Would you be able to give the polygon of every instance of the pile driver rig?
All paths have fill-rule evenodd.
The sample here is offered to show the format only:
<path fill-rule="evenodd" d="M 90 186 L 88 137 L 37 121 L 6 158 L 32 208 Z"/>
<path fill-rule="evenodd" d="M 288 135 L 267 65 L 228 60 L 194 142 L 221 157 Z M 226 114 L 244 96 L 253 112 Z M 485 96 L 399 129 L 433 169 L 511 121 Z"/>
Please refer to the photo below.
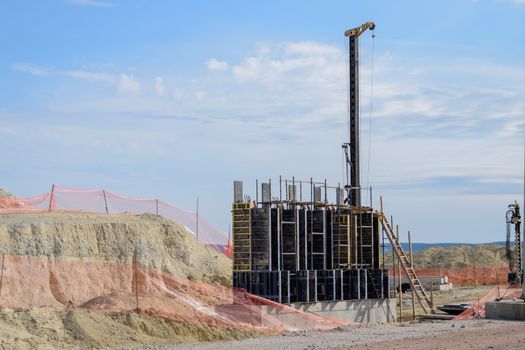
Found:
<path fill-rule="evenodd" d="M 508 281 L 510 285 L 519 285 L 523 282 L 522 259 L 522 252 L 521 233 L 520 229 L 521 223 L 520 206 L 516 201 L 514 204 L 510 204 L 506 213 L 506 256 L 509 262 Z M 512 238 L 511 235 L 512 227 L 514 227 L 514 242 L 511 242 Z"/>
<path fill-rule="evenodd" d="M 376 25 L 372 22 L 367 22 L 359 26 L 345 31 L 344 35 L 349 38 L 349 134 L 350 138 L 348 142 L 342 145 L 346 161 L 346 179 L 347 183 L 345 186 L 346 195 L 345 204 L 355 207 L 361 207 L 360 163 L 360 130 L 359 123 L 360 119 L 359 112 L 359 45 L 358 37 L 367 30 L 374 31 Z M 373 32 L 372 37 L 376 36 Z"/>

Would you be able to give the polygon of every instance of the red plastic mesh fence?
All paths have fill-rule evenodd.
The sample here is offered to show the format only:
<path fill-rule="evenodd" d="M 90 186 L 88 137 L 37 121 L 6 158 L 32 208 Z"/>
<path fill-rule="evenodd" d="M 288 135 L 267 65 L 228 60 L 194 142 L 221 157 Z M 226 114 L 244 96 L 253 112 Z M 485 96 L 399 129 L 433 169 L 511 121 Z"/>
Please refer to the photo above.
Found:
<path fill-rule="evenodd" d="M 510 300 L 518 298 L 522 295 L 522 287 L 513 288 L 507 287 L 503 287 L 498 285 L 491 290 L 484 296 L 477 300 L 471 302 L 471 306 L 453 319 L 458 320 L 477 318 L 485 318 L 485 307 L 486 303 L 490 301 L 501 300 Z"/>
<path fill-rule="evenodd" d="M 229 288 L 219 285 L 194 282 L 179 278 L 169 273 L 130 262 L 126 264 L 103 261 L 71 260 L 46 257 L 14 256 L 5 255 L 1 272 L 0 307 L 29 309 L 34 308 L 47 308 L 61 310 L 68 308 L 77 308 L 98 311 L 109 311 L 118 312 L 135 310 L 143 314 L 189 323 L 243 330 L 277 331 L 315 329 L 330 329 L 348 324 L 344 322 L 302 312 L 291 307 L 276 303 L 247 293 L 243 290 Z"/>
<path fill-rule="evenodd" d="M 416 273 L 420 276 L 448 276 L 448 281 L 456 285 L 468 286 L 471 285 L 494 285 L 506 283 L 507 279 L 508 267 L 502 266 L 498 266 L 492 267 L 488 266 L 482 267 L 478 267 L 472 266 L 472 267 L 440 269 L 416 268 Z"/>
<path fill-rule="evenodd" d="M 180 208 L 157 199 L 143 199 L 126 197 L 103 190 L 92 190 L 70 189 L 53 185 L 51 192 L 28 198 L 8 198 L 0 199 L 0 212 L 34 212 L 57 211 L 76 211 L 98 213 L 134 213 L 138 214 L 147 213 L 159 214 L 184 226 L 191 234 L 196 235 L 197 218 L 196 213 Z M 221 252 L 228 246 L 228 237 L 227 233 L 215 227 L 200 216 L 198 225 L 199 241 L 212 247 Z"/>
<path fill-rule="evenodd" d="M 415 271 L 418 276 L 434 276 L 439 277 L 444 276 L 448 276 L 448 282 L 459 286 L 484 285 L 496 285 L 505 283 L 507 280 L 508 267 L 502 266 L 488 266 L 480 267 L 470 266 L 472 267 L 454 268 L 415 268 Z M 390 269 L 389 272 L 390 276 L 397 276 L 397 269 Z M 403 277 L 407 275 L 402 270 L 401 275 Z"/>

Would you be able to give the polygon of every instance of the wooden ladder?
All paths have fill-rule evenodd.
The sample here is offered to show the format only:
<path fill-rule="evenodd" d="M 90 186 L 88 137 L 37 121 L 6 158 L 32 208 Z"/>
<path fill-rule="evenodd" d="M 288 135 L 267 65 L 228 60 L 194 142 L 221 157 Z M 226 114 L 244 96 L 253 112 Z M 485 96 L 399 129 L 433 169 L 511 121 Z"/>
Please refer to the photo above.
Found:
<path fill-rule="evenodd" d="M 410 283 L 412 290 L 414 290 L 419 303 L 426 314 L 435 313 L 435 309 L 429 297 L 418 278 L 413 267 L 410 262 L 410 260 L 407 255 L 394 232 L 391 225 L 382 211 L 379 214 L 379 215 L 383 229 L 387 236 L 397 257 L 401 263 L 401 265 L 405 272 Z"/>

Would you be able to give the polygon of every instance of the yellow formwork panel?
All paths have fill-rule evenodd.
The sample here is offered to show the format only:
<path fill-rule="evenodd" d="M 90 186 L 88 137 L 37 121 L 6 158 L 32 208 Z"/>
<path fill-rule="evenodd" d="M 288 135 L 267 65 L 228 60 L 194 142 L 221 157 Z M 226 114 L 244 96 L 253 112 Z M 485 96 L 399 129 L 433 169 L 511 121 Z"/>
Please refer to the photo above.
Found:
<path fill-rule="evenodd" d="M 232 241 L 233 271 L 251 271 L 251 209 L 253 206 L 253 202 L 242 202 L 238 203 L 233 203 L 232 208 Z M 243 251 L 238 251 L 240 247 Z"/>

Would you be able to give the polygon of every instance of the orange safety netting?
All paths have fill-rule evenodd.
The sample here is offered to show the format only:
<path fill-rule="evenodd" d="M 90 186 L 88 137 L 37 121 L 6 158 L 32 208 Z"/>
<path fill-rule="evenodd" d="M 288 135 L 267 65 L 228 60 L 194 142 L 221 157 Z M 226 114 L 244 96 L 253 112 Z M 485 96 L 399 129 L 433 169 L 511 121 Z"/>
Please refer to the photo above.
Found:
<path fill-rule="evenodd" d="M 481 267 L 471 266 L 473 267 L 453 268 L 416 268 L 415 270 L 418 276 L 447 276 L 449 282 L 455 285 L 460 285 L 464 286 L 473 285 L 494 285 L 507 282 L 508 267 L 504 266 L 489 266 Z"/>
<path fill-rule="evenodd" d="M 62 310 L 69 308 L 77 308 L 107 312 L 137 311 L 150 316 L 161 317 L 183 322 L 235 329 L 272 331 L 317 329 L 331 329 L 348 323 L 299 311 L 293 308 L 252 295 L 243 290 L 228 288 L 220 285 L 200 283 L 178 278 L 167 272 L 132 263 L 126 264 L 103 261 L 71 260 L 47 257 L 7 256 L 3 257 L 3 267 L 0 271 L 0 307 L 29 309 L 34 308 L 46 308 Z"/>
<path fill-rule="evenodd" d="M 197 213 L 180 208 L 157 199 L 145 199 L 125 197 L 105 190 L 91 190 L 71 189 L 53 185 L 52 191 L 41 195 L 25 198 L 6 198 L 0 199 L 0 213 L 23 212 L 70 211 L 76 211 L 98 213 L 134 213 L 138 214 L 149 213 L 161 215 L 178 223 L 185 226 L 194 236 L 197 232 Z M 198 237 L 199 241 L 223 253 L 228 243 L 228 237 L 227 233 L 215 227 L 200 216 L 198 220 Z"/>
<path fill-rule="evenodd" d="M 415 271 L 418 276 L 431 276 L 440 277 L 444 276 L 448 277 L 448 282 L 459 286 L 482 285 L 495 285 L 506 282 L 508 277 L 508 267 L 504 266 L 486 266 L 482 267 L 470 266 L 472 267 L 452 268 L 415 268 Z M 397 275 L 397 269 L 389 269 L 389 275 L 393 277 Z M 403 271 L 400 275 L 407 276 Z"/>
<path fill-rule="evenodd" d="M 510 300 L 518 298 L 522 295 L 522 287 L 502 287 L 498 285 L 489 291 L 486 295 L 475 301 L 472 301 L 470 307 L 454 318 L 455 320 L 459 320 L 475 318 L 485 318 L 485 304 L 488 302 L 498 300 Z"/>

